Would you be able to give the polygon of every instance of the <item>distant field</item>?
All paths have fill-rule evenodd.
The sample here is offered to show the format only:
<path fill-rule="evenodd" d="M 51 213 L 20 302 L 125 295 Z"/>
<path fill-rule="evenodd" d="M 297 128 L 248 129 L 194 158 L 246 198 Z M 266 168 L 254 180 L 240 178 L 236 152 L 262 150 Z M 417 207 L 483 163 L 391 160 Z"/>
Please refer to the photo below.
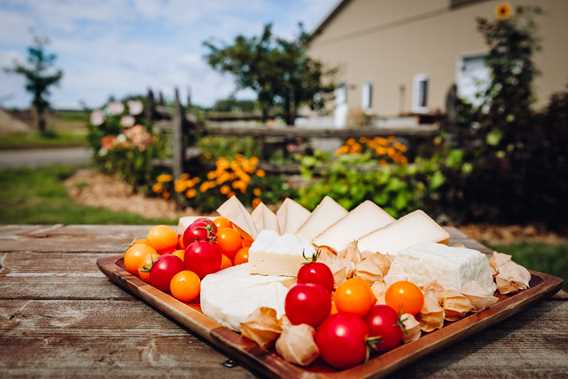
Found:
<path fill-rule="evenodd" d="M 78 112 L 72 111 L 62 111 L 49 115 L 48 120 L 48 129 L 54 133 L 46 137 L 41 135 L 31 127 L 31 132 L 25 132 L 9 133 L 0 135 L 0 149 L 23 149 L 86 146 L 86 123 L 88 119 L 88 113 L 82 111 Z M 20 119 L 29 125 L 33 125 L 32 121 L 28 113 L 21 111 L 18 115 Z"/>

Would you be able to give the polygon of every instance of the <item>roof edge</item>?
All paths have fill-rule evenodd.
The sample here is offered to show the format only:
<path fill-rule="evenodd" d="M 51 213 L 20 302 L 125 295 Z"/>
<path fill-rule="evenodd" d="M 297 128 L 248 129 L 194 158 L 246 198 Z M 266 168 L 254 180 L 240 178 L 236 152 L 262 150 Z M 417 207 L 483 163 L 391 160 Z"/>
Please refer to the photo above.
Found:
<path fill-rule="evenodd" d="M 336 17 L 338 13 L 342 11 L 343 8 L 351 2 L 351 0 L 339 0 L 334 7 L 320 22 L 314 29 L 310 34 L 307 43 L 311 43 L 314 38 L 319 35 L 332 20 Z"/>

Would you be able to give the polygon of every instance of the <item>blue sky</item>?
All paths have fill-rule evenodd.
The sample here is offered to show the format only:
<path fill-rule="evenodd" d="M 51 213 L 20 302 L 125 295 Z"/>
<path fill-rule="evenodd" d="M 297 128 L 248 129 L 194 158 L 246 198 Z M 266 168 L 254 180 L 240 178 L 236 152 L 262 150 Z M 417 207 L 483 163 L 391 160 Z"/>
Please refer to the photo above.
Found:
<path fill-rule="evenodd" d="M 58 64 L 66 73 L 61 85 L 53 90 L 52 100 L 55 107 L 78 107 L 81 100 L 91 106 L 98 106 L 111 95 L 119 97 L 127 94 L 144 92 L 148 86 L 163 90 L 167 96 L 171 96 L 174 86 L 180 86 L 183 95 L 190 85 L 195 103 L 209 105 L 216 99 L 226 97 L 234 90 L 232 79 L 212 71 L 203 59 L 204 51 L 202 42 L 210 38 L 227 42 L 238 34 L 258 34 L 265 22 L 273 22 L 276 34 L 293 37 L 301 20 L 309 31 L 334 7 L 338 0 L 0 0 L 0 67 L 6 67 L 16 59 L 23 60 L 26 47 L 31 41 L 31 31 L 51 39 L 50 48 L 59 55 Z M 23 89 L 22 80 L 0 69 L 0 106 L 27 106 L 30 98 Z M 246 91 L 239 96 L 250 97 Z"/>

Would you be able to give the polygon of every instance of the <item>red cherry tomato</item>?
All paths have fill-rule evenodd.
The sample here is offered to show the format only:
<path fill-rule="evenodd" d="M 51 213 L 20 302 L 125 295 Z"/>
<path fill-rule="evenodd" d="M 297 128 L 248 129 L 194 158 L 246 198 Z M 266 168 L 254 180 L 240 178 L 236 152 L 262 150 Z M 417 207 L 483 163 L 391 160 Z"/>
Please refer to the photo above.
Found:
<path fill-rule="evenodd" d="M 216 272 L 220 270 L 222 261 L 222 254 L 220 249 L 216 243 L 205 241 L 195 241 L 188 245 L 185 251 L 185 257 L 184 261 L 186 269 L 195 272 L 201 279 L 208 274 Z"/>
<path fill-rule="evenodd" d="M 171 278 L 177 273 L 183 270 L 183 264 L 182 260 L 178 257 L 173 255 L 168 254 L 166 255 L 162 255 L 152 266 L 150 273 L 150 283 L 157 288 L 165 292 L 169 292 Z"/>
<path fill-rule="evenodd" d="M 287 316 L 291 323 L 295 325 L 304 323 L 316 327 L 322 323 L 329 315 L 331 311 L 331 293 L 323 286 L 316 284 L 309 283 L 307 284 L 297 284 L 288 291 L 285 301 L 285 311 Z"/>
<path fill-rule="evenodd" d="M 204 218 L 200 218 L 192 223 L 183 233 L 183 245 L 187 247 L 191 243 L 195 241 L 210 241 L 214 240 L 217 232 L 217 228 L 214 223 L 210 220 Z"/>
<path fill-rule="evenodd" d="M 315 341 L 318 347 L 321 356 L 325 362 L 338 369 L 343 369 L 352 367 L 365 361 L 367 353 L 366 339 L 368 335 L 368 328 L 365 322 L 356 315 L 347 313 L 340 313 L 330 317 L 320 326 L 315 335 Z"/>
<path fill-rule="evenodd" d="M 380 352 L 388 351 L 400 345 L 403 338 L 403 331 L 400 325 L 399 317 L 394 309 L 387 305 L 376 305 L 371 308 L 365 319 L 365 320 L 369 329 L 369 337 L 378 337 L 377 341 L 373 346 L 374 349 Z"/>
<path fill-rule="evenodd" d="M 297 277 L 297 283 L 310 283 L 322 285 L 323 287 L 327 288 L 330 292 L 333 291 L 334 285 L 334 278 L 332 272 L 326 264 L 319 262 L 312 262 L 303 265 L 298 272 Z"/>

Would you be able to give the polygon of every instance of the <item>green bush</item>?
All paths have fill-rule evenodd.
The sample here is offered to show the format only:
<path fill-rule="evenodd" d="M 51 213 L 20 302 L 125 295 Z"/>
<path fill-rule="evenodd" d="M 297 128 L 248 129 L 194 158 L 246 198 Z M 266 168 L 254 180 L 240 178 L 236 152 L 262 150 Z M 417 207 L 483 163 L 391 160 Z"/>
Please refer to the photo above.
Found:
<path fill-rule="evenodd" d="M 239 154 L 246 157 L 259 156 L 261 151 L 261 145 L 251 137 L 232 137 L 210 136 L 208 137 L 203 137 L 198 140 L 197 145 L 206 160 L 215 160 L 222 157 L 231 159 Z"/>
<path fill-rule="evenodd" d="M 330 154 L 318 152 L 313 156 L 304 157 L 301 161 L 301 172 L 306 183 L 299 191 L 299 197 L 300 203 L 310 209 L 314 208 L 324 196 L 329 195 L 347 209 L 351 209 L 365 200 L 371 200 L 382 207 L 394 217 L 398 217 L 418 208 L 431 209 L 440 196 L 440 191 L 446 180 L 442 168 L 445 162 L 440 161 L 437 157 L 428 159 L 418 158 L 413 162 L 408 164 L 380 164 L 370 153 L 358 154 L 346 154 L 335 157 Z"/>

